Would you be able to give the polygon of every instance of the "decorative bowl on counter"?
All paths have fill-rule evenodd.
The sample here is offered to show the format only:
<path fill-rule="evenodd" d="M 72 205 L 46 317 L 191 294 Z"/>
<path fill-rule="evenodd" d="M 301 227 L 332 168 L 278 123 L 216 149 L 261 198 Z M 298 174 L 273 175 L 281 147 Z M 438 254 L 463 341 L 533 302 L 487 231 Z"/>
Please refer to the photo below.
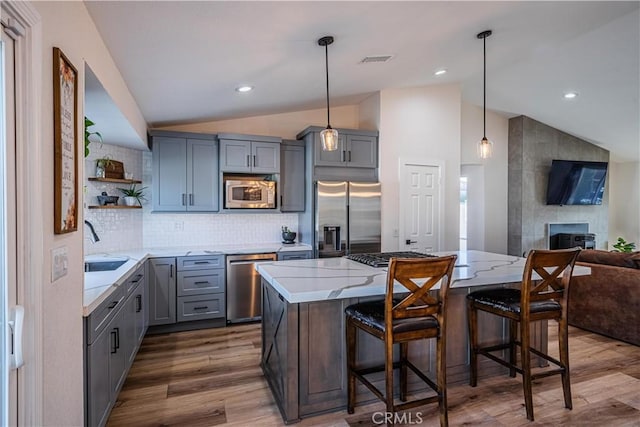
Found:
<path fill-rule="evenodd" d="M 120 196 L 108 196 L 106 192 L 102 192 L 102 194 L 98 196 L 97 195 L 98 203 L 101 207 L 102 206 L 109 204 L 117 205 L 118 200 Z"/>
<path fill-rule="evenodd" d="M 287 231 L 283 231 L 282 233 L 283 243 L 288 244 L 293 244 L 297 235 L 297 233 L 295 232 Z"/>

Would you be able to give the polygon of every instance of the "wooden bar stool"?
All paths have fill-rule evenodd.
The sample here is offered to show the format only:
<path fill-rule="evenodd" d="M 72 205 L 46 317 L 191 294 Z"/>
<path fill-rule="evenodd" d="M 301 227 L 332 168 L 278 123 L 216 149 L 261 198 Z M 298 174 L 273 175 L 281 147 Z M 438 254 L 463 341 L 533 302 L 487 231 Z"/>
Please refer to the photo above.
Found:
<path fill-rule="evenodd" d="M 456 256 L 451 256 L 416 259 L 391 258 L 387 278 L 387 286 L 384 300 L 359 303 L 346 308 L 347 369 L 348 373 L 348 412 L 353 414 L 356 394 L 356 377 L 360 381 L 385 403 L 387 412 L 395 412 L 438 401 L 441 426 L 448 426 L 446 391 L 446 356 L 445 323 L 446 300 Z M 356 343 L 357 327 L 385 342 L 385 365 L 361 369 L 356 368 Z M 408 360 L 408 341 L 436 337 L 436 362 L 437 378 L 435 383 Z M 432 389 L 438 394 L 434 396 L 407 402 L 407 368 L 409 368 Z M 364 375 L 385 371 L 385 393 L 380 392 Z M 393 370 L 400 368 L 400 400 L 405 403 L 395 404 L 393 392 Z M 399 283 L 407 289 L 408 295 L 402 298 L 393 299 L 394 283 Z M 393 363 L 393 346 L 396 342 L 400 344 L 400 361 Z M 439 282 L 440 286 L 437 298 L 427 293 Z"/>
<path fill-rule="evenodd" d="M 561 374 L 565 405 L 567 409 L 572 409 L 568 349 L 567 299 L 570 281 L 575 261 L 580 248 L 561 250 L 532 250 L 528 255 L 524 270 L 521 289 L 510 289 L 506 288 L 476 291 L 467 295 L 467 304 L 470 346 L 470 385 L 474 388 L 477 384 L 478 363 L 476 357 L 480 354 L 509 368 L 511 377 L 515 377 L 517 372 L 523 376 L 523 386 L 527 419 L 534 421 L 532 397 L 532 380 L 556 374 Z M 485 311 L 509 319 L 510 335 L 509 342 L 492 346 L 480 347 L 478 343 L 477 310 Z M 551 319 L 558 321 L 559 360 L 530 347 L 530 322 Z M 531 374 L 531 353 L 545 359 L 559 367 Z M 491 353 L 509 348 L 509 361 L 505 360 Z M 521 364 L 517 365 L 517 346 L 520 346 Z M 518 341 L 518 325 L 521 339 Z M 532 276 L 536 272 L 540 279 Z"/>

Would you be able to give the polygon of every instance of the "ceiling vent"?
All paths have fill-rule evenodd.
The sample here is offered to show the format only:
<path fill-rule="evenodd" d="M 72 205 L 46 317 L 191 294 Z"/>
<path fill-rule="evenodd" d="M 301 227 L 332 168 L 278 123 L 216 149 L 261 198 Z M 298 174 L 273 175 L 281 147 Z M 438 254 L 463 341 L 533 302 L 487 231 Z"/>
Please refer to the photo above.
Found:
<path fill-rule="evenodd" d="M 364 58 L 359 62 L 361 63 L 378 63 L 387 62 L 393 58 L 393 55 L 377 55 L 375 56 L 368 56 Z"/>

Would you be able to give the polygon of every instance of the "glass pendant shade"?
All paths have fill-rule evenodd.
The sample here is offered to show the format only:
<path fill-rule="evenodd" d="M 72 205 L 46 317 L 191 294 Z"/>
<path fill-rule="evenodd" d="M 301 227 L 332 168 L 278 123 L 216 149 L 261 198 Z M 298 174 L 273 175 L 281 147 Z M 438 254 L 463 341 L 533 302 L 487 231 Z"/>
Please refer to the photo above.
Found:
<path fill-rule="evenodd" d="M 329 126 L 320 133 L 323 152 L 324 151 L 334 151 L 338 149 L 338 132 L 334 129 Z"/>
<path fill-rule="evenodd" d="M 492 153 L 493 143 L 486 138 L 486 136 L 482 138 L 482 140 L 478 143 L 477 147 L 478 151 L 478 156 L 482 159 L 486 159 L 491 157 Z"/>

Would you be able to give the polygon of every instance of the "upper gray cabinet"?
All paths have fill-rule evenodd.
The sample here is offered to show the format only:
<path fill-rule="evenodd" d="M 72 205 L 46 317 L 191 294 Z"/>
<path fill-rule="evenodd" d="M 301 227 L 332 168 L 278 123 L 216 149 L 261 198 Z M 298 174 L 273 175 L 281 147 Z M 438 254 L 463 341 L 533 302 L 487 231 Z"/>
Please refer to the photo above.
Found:
<path fill-rule="evenodd" d="M 218 170 L 218 144 L 215 135 L 198 134 L 163 131 L 150 131 L 150 139 L 153 155 L 153 211 L 184 211 L 203 212 L 218 211 L 219 207 L 218 188 L 219 175 Z"/>
<path fill-rule="evenodd" d="M 303 212 L 305 209 L 305 149 L 304 144 L 300 141 L 283 141 L 281 148 L 280 202 L 280 208 L 281 212 Z"/>
<path fill-rule="evenodd" d="M 224 134 L 217 134 L 220 142 L 220 172 L 255 173 L 273 174 L 280 173 L 280 146 L 281 138 L 250 135 L 234 134 Z"/>
<path fill-rule="evenodd" d="M 346 130 L 339 130 L 339 142 L 338 149 L 334 151 L 323 151 L 321 145 L 320 136 L 319 132 L 314 132 L 314 136 L 315 166 L 361 167 L 364 168 L 377 168 L 377 135 L 371 135 L 350 133 Z"/>
<path fill-rule="evenodd" d="M 297 135 L 297 140 L 305 140 L 307 166 L 312 169 L 311 174 L 312 180 L 338 180 L 377 181 L 378 149 L 378 131 L 372 131 L 349 129 L 337 129 L 339 133 L 339 140 L 338 149 L 334 151 L 322 151 L 320 132 L 325 128 L 317 126 L 310 126 Z"/>

